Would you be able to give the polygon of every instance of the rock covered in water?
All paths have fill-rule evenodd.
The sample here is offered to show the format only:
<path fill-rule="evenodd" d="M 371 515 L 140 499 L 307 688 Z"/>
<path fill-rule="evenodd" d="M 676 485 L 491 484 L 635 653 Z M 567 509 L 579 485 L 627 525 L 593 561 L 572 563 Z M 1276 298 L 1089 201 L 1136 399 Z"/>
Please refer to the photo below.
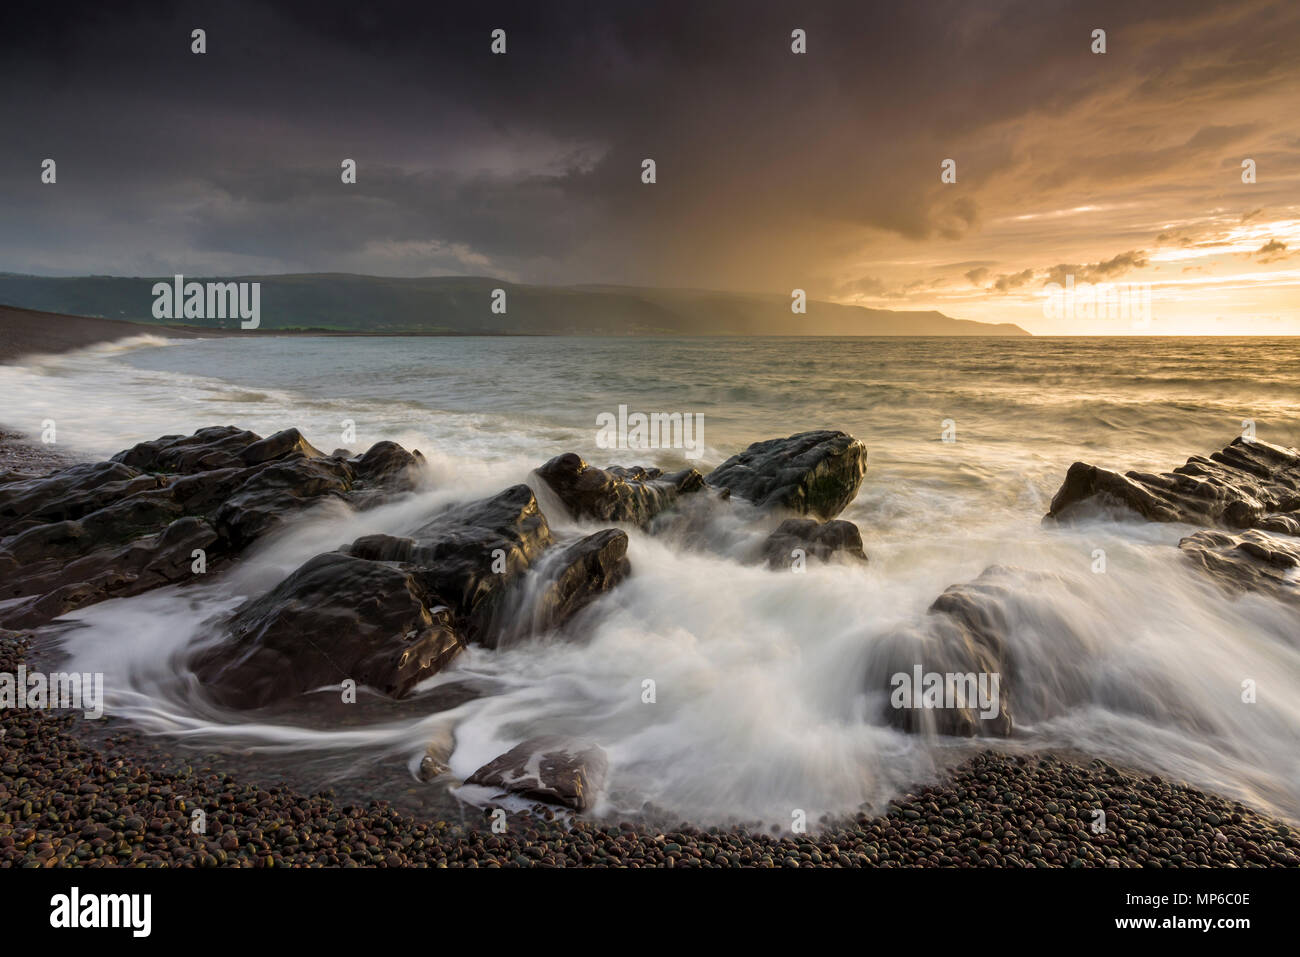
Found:
<path fill-rule="evenodd" d="M 229 638 L 205 653 L 194 669 L 216 699 L 232 707 L 255 707 L 317 687 L 351 679 L 393 697 L 404 697 L 418 682 L 445 667 L 468 642 L 490 627 L 494 604 L 509 585 L 554 541 L 529 487 L 519 484 L 491 498 L 450 508 L 408 536 L 368 535 L 339 551 L 315 556 L 267 594 L 246 604 L 229 620 Z"/>
<path fill-rule="evenodd" d="M 464 783 L 494 788 L 544 802 L 561 805 L 582 812 L 592 806 L 604 785 L 609 763 L 604 750 L 593 743 L 556 736 L 542 736 L 529 739 L 475 771 Z"/>
<path fill-rule="evenodd" d="M 659 514 L 673 506 L 682 495 L 697 491 L 704 485 L 698 470 L 691 468 L 667 475 L 657 468 L 611 466 L 605 469 L 593 467 L 575 453 L 570 452 L 554 457 L 536 471 L 576 518 L 603 521 L 625 522 L 643 527 Z"/>
<path fill-rule="evenodd" d="M 1018 593 L 1026 587 L 1027 573 L 1001 566 L 991 566 L 973 581 L 952 586 L 934 601 L 917 628 L 904 630 L 879 641 L 869 673 L 868 686 L 888 694 L 884 715 L 887 722 L 903 731 L 970 737 L 976 734 L 1006 737 L 1012 733 L 1011 687 L 1014 682 L 1014 665 L 1009 658 L 1006 638 L 1013 626 L 1010 610 Z M 926 678 L 937 674 L 947 685 L 949 675 L 963 677 L 957 685 L 966 697 L 943 700 L 939 706 L 925 705 L 919 696 Z M 985 703 L 974 699 L 982 690 L 990 695 Z M 964 678 L 974 676 L 974 688 Z"/>
<path fill-rule="evenodd" d="M 864 444 L 846 433 L 835 431 L 812 431 L 756 443 L 728 459 L 703 479 L 708 485 L 721 488 L 760 507 L 785 509 L 827 520 L 834 518 L 855 499 L 866 472 L 868 455 Z"/>
<path fill-rule="evenodd" d="M 1256 528 L 1290 534 L 1300 533 L 1300 451 L 1240 437 L 1222 450 L 1207 457 L 1193 455 L 1184 465 L 1168 473 L 1154 474 L 1131 471 L 1123 475 L 1078 461 L 1070 467 L 1064 482 L 1053 499 L 1046 519 L 1060 520 L 1070 517 L 1084 502 L 1127 508 L 1149 520 L 1235 528 Z"/>
<path fill-rule="evenodd" d="M 383 441 L 360 457 L 324 456 L 292 428 L 266 438 L 234 427 L 213 427 L 185 436 L 173 435 L 138 444 L 106 462 L 76 465 L 40 478 L 27 477 L 0 485 L 0 569 L 6 569 L 0 599 L 27 598 L 0 610 L 0 622 L 13 627 L 34 627 L 56 616 L 107 598 L 130 595 L 206 572 L 211 565 L 234 556 L 299 510 L 331 497 L 361 508 L 413 487 L 421 458 Z M 197 567 L 194 550 L 203 550 Z"/>
<path fill-rule="evenodd" d="M 1253 529 L 1237 534 L 1213 530 L 1200 531 L 1180 541 L 1179 546 L 1187 557 L 1227 591 L 1234 594 L 1246 592 L 1266 594 L 1293 603 L 1300 601 L 1300 540 L 1271 534 Z"/>
<path fill-rule="evenodd" d="M 620 529 L 606 529 L 554 549 L 542 559 L 535 571 L 537 578 L 534 587 L 522 590 L 516 602 L 500 616 L 499 624 L 482 641 L 492 647 L 517 639 L 557 630 L 571 620 L 584 608 L 619 584 L 631 573 L 631 563 L 627 557 L 628 535 Z"/>
<path fill-rule="evenodd" d="M 451 611 L 425 592 L 412 574 L 392 564 L 361 559 L 340 553 L 325 553 L 310 560 L 264 596 L 243 605 L 231 618 L 229 639 L 194 662 L 194 671 L 220 703 L 230 707 L 256 707 L 349 679 L 393 697 L 404 697 L 418 682 L 444 668 L 464 647 L 453 626 Z"/>
<path fill-rule="evenodd" d="M 424 587 L 454 608 L 467 641 L 481 643 L 498 629 L 506 612 L 505 599 L 528 571 L 556 541 L 530 487 L 519 483 L 489 498 L 450 508 L 416 530 L 410 538 L 415 543 L 406 561 Z"/>
<path fill-rule="evenodd" d="M 790 568 L 796 559 L 796 553 L 801 552 L 803 557 L 825 562 L 839 560 L 866 563 L 868 559 L 864 549 L 860 530 L 854 523 L 843 520 L 833 520 L 823 523 L 810 519 L 786 519 L 763 543 L 763 557 L 772 569 Z"/>
<path fill-rule="evenodd" d="M 407 536 L 366 535 L 340 551 L 316 556 L 269 593 L 244 605 L 230 620 L 228 639 L 209 650 L 194 668 L 219 701 L 233 707 L 253 707 L 349 678 L 393 697 L 405 697 L 418 682 L 446 667 L 467 644 L 495 646 L 502 633 L 558 628 L 584 606 L 619 583 L 628 573 L 626 533 L 608 529 L 559 549 L 529 486 L 519 484 L 488 498 L 448 508 Z M 527 574 L 534 568 L 542 575 L 535 601 L 523 615 L 518 598 Z"/>
<path fill-rule="evenodd" d="M 347 459 L 352 465 L 359 481 L 380 484 L 390 492 L 396 488 L 410 489 L 416 487 L 419 470 L 424 458 L 418 451 L 409 452 L 397 443 L 385 440 L 375 443 L 364 454 Z"/>

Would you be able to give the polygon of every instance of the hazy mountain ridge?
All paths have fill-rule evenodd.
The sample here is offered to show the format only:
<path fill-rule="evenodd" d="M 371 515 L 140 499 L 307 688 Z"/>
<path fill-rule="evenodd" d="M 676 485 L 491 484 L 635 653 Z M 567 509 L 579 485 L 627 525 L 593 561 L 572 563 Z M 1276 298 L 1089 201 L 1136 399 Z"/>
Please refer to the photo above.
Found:
<path fill-rule="evenodd" d="M 220 277 L 185 276 L 186 282 L 260 282 L 261 329 L 316 329 L 370 333 L 471 334 L 754 335 L 928 335 L 1028 336 L 1026 331 L 1011 323 L 993 324 L 954 319 L 936 311 L 890 311 L 808 300 L 806 316 L 791 313 L 789 296 L 597 285 L 561 286 L 524 285 L 477 277 L 389 278 L 344 274 L 302 274 L 294 275 Z M 174 277 L 48 277 L 0 273 L 0 302 L 29 309 L 146 322 L 168 322 L 237 328 L 238 320 L 158 319 L 153 315 L 153 285 Z M 506 313 L 491 312 L 494 289 L 506 291 Z"/>

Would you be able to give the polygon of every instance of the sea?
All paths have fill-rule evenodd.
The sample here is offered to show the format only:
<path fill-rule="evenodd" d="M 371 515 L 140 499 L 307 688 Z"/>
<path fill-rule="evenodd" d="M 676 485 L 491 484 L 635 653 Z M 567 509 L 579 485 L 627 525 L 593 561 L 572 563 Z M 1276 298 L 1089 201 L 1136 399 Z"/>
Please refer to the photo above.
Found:
<path fill-rule="evenodd" d="M 983 748 L 1061 753 L 1176 778 L 1292 820 L 1300 816 L 1300 608 L 1261 595 L 1229 597 L 1194 569 L 1176 546 L 1194 528 L 1101 511 L 1066 526 L 1041 521 L 1073 461 L 1119 470 L 1165 471 L 1243 436 L 1300 447 L 1300 338 L 852 338 L 276 337 L 255 335 L 199 340 L 136 339 L 0 365 L 0 422 L 35 436 L 52 431 L 58 448 L 85 457 L 106 457 L 139 441 L 226 423 L 268 434 L 293 425 L 325 453 L 391 439 L 426 456 L 427 485 L 406 499 L 358 514 L 334 502 L 313 510 L 212 581 L 102 603 L 67 616 L 54 637 L 76 671 L 105 672 L 106 711 L 148 734 L 208 752 L 268 755 L 275 762 L 325 768 L 333 781 L 383 765 L 393 788 L 473 801 L 459 780 L 529 736 L 553 734 L 595 741 L 609 754 L 609 778 L 592 815 L 625 818 L 653 808 L 696 823 L 780 822 L 873 809 Z M 271 718 L 221 710 L 207 702 L 185 663 L 223 614 L 271 587 L 305 560 L 371 532 L 408 532 L 441 508 L 527 481 L 559 534 L 603 528 L 568 516 L 531 471 L 561 452 L 576 451 L 592 464 L 710 469 L 753 442 L 814 429 L 842 429 L 866 443 L 870 465 L 858 496 L 840 516 L 860 526 L 869 563 L 774 570 L 742 559 L 770 523 L 706 549 L 687 539 L 629 529 L 632 575 L 563 630 L 491 650 L 474 647 L 402 707 L 340 725 L 289 708 Z M 882 644 L 922 629 L 931 604 L 948 587 L 973 580 L 992 565 L 1011 570 L 1006 650 L 1039 693 L 1021 696 L 1009 739 L 904 734 L 883 720 L 880 681 L 867 680 Z M 681 414 L 700 424 L 698 448 L 610 448 L 600 430 L 622 412 Z M 415 776 L 430 741 L 451 741 L 450 774 L 426 783 Z M 437 710 L 438 687 L 471 680 L 484 694 Z"/>

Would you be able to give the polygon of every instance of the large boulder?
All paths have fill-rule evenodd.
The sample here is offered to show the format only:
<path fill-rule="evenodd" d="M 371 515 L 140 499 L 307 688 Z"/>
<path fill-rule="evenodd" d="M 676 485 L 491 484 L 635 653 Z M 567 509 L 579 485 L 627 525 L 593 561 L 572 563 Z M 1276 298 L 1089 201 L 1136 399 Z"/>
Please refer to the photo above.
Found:
<path fill-rule="evenodd" d="M 584 811 L 593 805 L 604 785 L 608 769 L 608 761 L 605 751 L 593 743 L 556 736 L 541 736 L 527 740 L 475 771 L 464 783 L 497 789 L 531 799 L 564 806 L 576 811 Z"/>
<path fill-rule="evenodd" d="M 389 492 L 414 488 L 418 482 L 419 470 L 425 460 L 418 451 L 410 452 L 392 441 L 382 441 L 373 445 L 364 453 L 348 460 L 353 467 L 358 483 L 363 486 L 378 486 Z"/>
<path fill-rule="evenodd" d="M 835 431 L 813 431 L 756 443 L 728 459 L 703 479 L 708 485 L 721 488 L 760 507 L 782 509 L 827 520 L 834 518 L 855 499 L 866 472 L 868 455 L 864 444 L 846 433 Z"/>
<path fill-rule="evenodd" d="M 791 568 L 798 557 L 824 562 L 840 561 L 854 563 L 868 562 L 864 549 L 860 530 L 854 523 L 843 520 L 833 520 L 823 523 L 810 519 L 787 519 L 763 542 L 763 558 L 771 569 Z"/>
<path fill-rule="evenodd" d="M 610 466 L 602 469 L 591 466 L 575 453 L 570 452 L 554 457 L 536 471 L 576 518 L 629 523 L 643 527 L 661 513 L 675 505 L 680 496 L 699 490 L 704 485 L 700 473 L 692 467 L 669 475 L 656 468 Z"/>
<path fill-rule="evenodd" d="M 228 640 L 200 655 L 192 667 L 216 700 L 229 707 L 256 707 L 349 679 L 393 697 L 404 697 L 418 682 L 442 669 L 464 648 L 451 623 L 451 611 L 425 592 L 409 572 L 388 563 L 363 560 L 337 552 L 323 554 L 311 559 L 265 595 L 240 607 L 230 620 Z"/>
<path fill-rule="evenodd" d="M 254 433 L 231 426 L 202 428 L 190 436 L 169 435 L 141 443 L 114 456 L 112 460 L 143 472 L 174 474 L 187 474 L 248 465 L 242 455 L 245 450 L 261 442 L 262 438 Z"/>
<path fill-rule="evenodd" d="M 1053 498 L 1046 520 L 1066 520 L 1079 514 L 1084 505 L 1129 509 L 1148 520 L 1240 529 L 1257 528 L 1291 534 L 1300 533 L 1300 452 L 1256 440 L 1238 439 L 1209 457 L 1195 456 L 1171 472 L 1154 474 L 1131 471 L 1123 475 L 1078 461 L 1069 468 L 1064 483 Z"/>
<path fill-rule="evenodd" d="M 626 533 L 616 529 L 602 530 L 559 548 L 530 488 L 521 484 L 484 499 L 449 508 L 405 537 L 370 535 L 356 540 L 345 551 L 354 557 L 396 563 L 411 573 L 427 593 L 436 595 L 455 612 L 458 628 L 468 642 L 494 647 L 504 635 L 522 636 L 558 628 L 589 603 L 622 581 L 629 571 Z"/>

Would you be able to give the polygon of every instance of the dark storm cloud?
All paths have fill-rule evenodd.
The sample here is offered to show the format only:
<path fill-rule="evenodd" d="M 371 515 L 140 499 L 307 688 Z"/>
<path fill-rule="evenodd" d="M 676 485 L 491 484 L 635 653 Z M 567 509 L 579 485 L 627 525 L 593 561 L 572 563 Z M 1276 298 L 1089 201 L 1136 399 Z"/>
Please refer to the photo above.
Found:
<path fill-rule="evenodd" d="M 388 274 L 482 273 L 545 282 L 611 281 L 740 288 L 789 288 L 868 236 L 942 242 L 976 233 L 988 219 L 997 176 L 1010 176 L 1024 156 L 1004 130 L 1130 89 L 1136 80 L 1154 97 L 1169 89 L 1210 97 L 1221 83 L 1238 92 L 1268 85 L 1297 57 L 1258 21 L 1281 7 L 1270 3 L 1104 2 L 1082 6 L 1057 2 L 795 3 L 756 2 L 668 3 L 145 3 L 9 4 L 0 41 L 0 205 L 0 269 L 63 272 L 354 270 Z M 1026 174 L 1044 189 L 1075 177 L 1092 186 L 1168 168 L 1250 139 L 1252 125 L 1225 121 L 1188 130 L 1149 151 L 1120 148 L 1077 170 L 1037 169 Z M 1100 70 L 1087 39 L 1095 25 L 1109 27 L 1112 47 L 1126 34 L 1146 38 L 1138 65 L 1114 55 Z M 1261 41 L 1275 51 L 1273 66 L 1229 71 L 1243 49 Z M 39 184 L 39 162 L 49 155 L 60 164 L 57 187 Z M 939 183 L 939 162 L 957 157 L 959 189 Z M 508 30 L 508 55 L 489 55 L 489 31 Z M 809 54 L 791 55 L 790 30 L 807 30 Z M 340 184 L 339 162 L 357 159 L 358 184 Z M 648 156 L 657 161 L 658 183 L 641 185 L 640 164 Z M 208 54 L 188 51 L 193 27 L 207 30 Z"/>

